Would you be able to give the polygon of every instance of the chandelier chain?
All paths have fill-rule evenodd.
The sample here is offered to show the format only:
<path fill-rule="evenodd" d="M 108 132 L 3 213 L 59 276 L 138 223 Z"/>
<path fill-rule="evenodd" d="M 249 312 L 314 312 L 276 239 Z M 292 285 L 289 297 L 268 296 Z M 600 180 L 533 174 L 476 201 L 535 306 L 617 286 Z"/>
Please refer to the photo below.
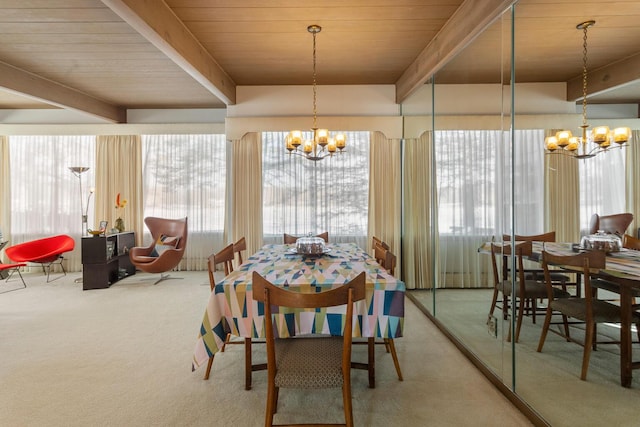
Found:
<path fill-rule="evenodd" d="M 316 78 L 316 32 L 312 32 L 313 40 L 313 128 L 317 130 L 317 92 L 316 83 L 317 85 Z"/>
<path fill-rule="evenodd" d="M 583 100 L 582 105 L 583 125 L 587 125 L 587 80 L 588 76 L 587 63 L 587 39 L 588 25 L 585 25 L 583 29 Z"/>

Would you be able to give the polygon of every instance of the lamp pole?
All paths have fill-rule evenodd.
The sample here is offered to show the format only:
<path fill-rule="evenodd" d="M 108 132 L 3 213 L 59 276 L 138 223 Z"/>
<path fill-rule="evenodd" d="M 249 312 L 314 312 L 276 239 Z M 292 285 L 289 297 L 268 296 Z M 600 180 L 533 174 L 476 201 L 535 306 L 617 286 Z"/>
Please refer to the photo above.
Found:
<path fill-rule="evenodd" d="M 87 234 L 88 213 L 88 209 L 89 199 L 87 202 L 87 212 L 84 211 L 83 207 L 82 194 L 83 196 L 82 189 L 82 174 L 88 170 L 89 170 L 89 167 L 77 166 L 69 167 L 69 169 L 79 180 L 80 201 L 81 211 L 82 225 L 81 236 L 86 236 Z M 88 196 L 91 197 L 91 194 Z"/>

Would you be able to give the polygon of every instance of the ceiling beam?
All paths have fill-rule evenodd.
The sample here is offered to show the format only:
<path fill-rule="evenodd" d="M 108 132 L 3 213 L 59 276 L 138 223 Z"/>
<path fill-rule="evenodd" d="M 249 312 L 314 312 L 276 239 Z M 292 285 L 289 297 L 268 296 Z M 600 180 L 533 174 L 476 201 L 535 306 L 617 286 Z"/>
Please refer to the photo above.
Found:
<path fill-rule="evenodd" d="M 126 123 L 126 110 L 92 97 L 75 89 L 63 85 L 5 63 L 0 62 L 0 87 L 13 93 L 66 109 L 70 109 L 95 116 L 116 123 Z"/>
<path fill-rule="evenodd" d="M 461 51 L 490 24 L 516 2 L 515 0 L 465 0 L 432 40 L 418 56 L 416 60 L 406 69 L 396 83 L 396 101 L 399 105 L 423 85 L 441 68 Z"/>
<path fill-rule="evenodd" d="M 136 0 L 102 0 L 102 2 L 198 82 L 227 105 L 236 104 L 236 86 L 234 82 L 166 4 L 164 1 Z"/>
<path fill-rule="evenodd" d="M 635 81 L 640 80 L 640 53 L 623 60 L 607 65 L 587 73 L 587 95 L 594 95 L 605 92 Z M 567 82 L 567 101 L 573 101 L 582 100 L 583 96 L 583 77 L 581 75 L 572 79 Z"/>

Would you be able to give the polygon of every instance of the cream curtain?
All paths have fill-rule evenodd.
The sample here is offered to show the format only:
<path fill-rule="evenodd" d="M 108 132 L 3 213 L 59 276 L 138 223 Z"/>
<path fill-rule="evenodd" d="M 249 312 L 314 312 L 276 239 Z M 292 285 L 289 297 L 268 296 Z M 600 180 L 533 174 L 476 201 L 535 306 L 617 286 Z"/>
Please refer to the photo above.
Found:
<path fill-rule="evenodd" d="M 627 148 L 625 148 L 626 152 L 626 212 L 631 212 L 634 216 L 634 220 L 626 232 L 637 237 L 637 231 L 640 226 L 640 147 L 637 146 L 640 144 L 640 130 L 633 130 L 632 135 L 631 142 Z"/>
<path fill-rule="evenodd" d="M 570 156 L 560 155 L 546 155 L 544 162 L 545 200 L 544 207 L 545 231 L 556 231 L 556 240 L 563 242 L 579 242 L 580 238 L 580 189 L 578 161 Z M 546 130 L 544 136 L 550 136 L 555 134 L 558 130 Z"/>
<path fill-rule="evenodd" d="M 259 133 L 247 133 L 241 139 L 232 142 L 232 153 L 230 177 L 227 188 L 232 190 L 227 199 L 231 201 L 229 222 L 233 242 L 244 236 L 246 240 L 248 255 L 253 254 L 263 246 L 262 195 L 262 141 Z"/>
<path fill-rule="evenodd" d="M 374 235 L 389 244 L 391 251 L 397 256 L 397 266 L 394 274 L 400 278 L 402 261 L 400 256 L 402 199 L 401 188 L 401 144 L 399 139 L 388 139 L 380 132 L 372 132 L 370 136 L 369 189 L 368 232 L 368 243 Z"/>
<path fill-rule="evenodd" d="M 10 240 L 11 230 L 11 186 L 10 173 L 9 150 L 9 144 L 7 136 L 0 135 L 0 220 L 0 242 Z M 0 258 L 0 262 L 6 262 L 7 260 L 2 251 L 2 257 Z"/>
<path fill-rule="evenodd" d="M 431 215 L 438 210 L 431 208 L 435 202 L 434 192 L 435 186 L 432 177 L 432 169 L 428 166 L 433 164 L 434 149 L 433 144 L 433 133 L 429 131 L 421 135 L 419 139 L 405 139 L 404 154 L 404 209 L 403 264 L 403 278 L 408 289 L 422 289 L 433 288 L 433 270 L 437 253 L 437 241 L 432 230 L 437 230 L 437 215 Z"/>
<path fill-rule="evenodd" d="M 124 221 L 126 231 L 135 231 L 137 245 L 142 245 L 143 217 L 142 166 L 141 139 L 140 135 L 102 135 L 97 137 L 96 148 L 96 167 L 95 222 L 97 227 L 99 220 L 107 220 L 109 229 L 114 228 L 116 218 L 121 217 Z M 124 208 L 116 209 L 116 197 L 119 192 L 122 199 L 126 199 L 127 203 Z"/>

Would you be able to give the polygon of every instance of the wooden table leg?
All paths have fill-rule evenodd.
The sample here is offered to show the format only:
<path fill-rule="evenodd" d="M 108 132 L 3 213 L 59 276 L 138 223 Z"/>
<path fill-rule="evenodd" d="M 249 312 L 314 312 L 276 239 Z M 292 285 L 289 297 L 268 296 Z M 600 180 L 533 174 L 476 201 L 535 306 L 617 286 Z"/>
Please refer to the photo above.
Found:
<path fill-rule="evenodd" d="M 623 285 L 622 284 L 620 292 L 621 321 L 620 340 L 620 346 L 621 358 L 620 363 L 621 385 L 628 388 L 631 386 L 632 378 L 632 338 L 631 334 L 632 312 L 632 299 L 630 287 Z"/>
<path fill-rule="evenodd" d="M 368 365 L 369 387 L 371 388 L 375 388 L 375 338 L 371 337 L 367 341 L 368 351 Z"/>

